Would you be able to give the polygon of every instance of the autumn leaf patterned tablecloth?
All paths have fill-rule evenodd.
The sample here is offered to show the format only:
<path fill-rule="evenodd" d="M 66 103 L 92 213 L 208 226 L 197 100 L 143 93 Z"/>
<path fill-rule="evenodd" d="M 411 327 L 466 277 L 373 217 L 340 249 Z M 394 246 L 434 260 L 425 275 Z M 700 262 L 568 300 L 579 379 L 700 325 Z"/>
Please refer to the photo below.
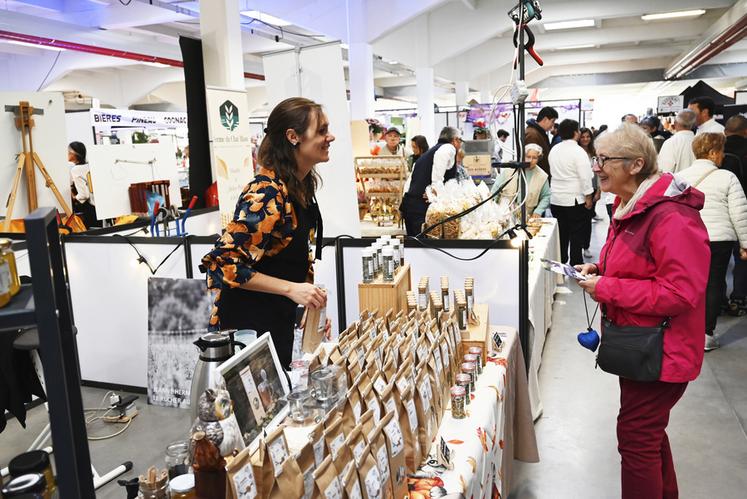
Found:
<path fill-rule="evenodd" d="M 491 326 L 491 333 L 497 331 L 501 333 L 505 345 L 495 358 L 489 359 L 478 379 L 474 396 L 467 408 L 467 418 L 454 420 L 449 407 L 445 414 L 431 450 L 431 457 L 435 456 L 442 437 L 447 442 L 451 455 L 452 469 L 448 470 L 431 462 L 420 467 L 418 475 L 424 478 L 410 478 L 409 488 L 412 499 L 425 499 L 433 497 L 477 498 L 504 498 L 508 496 L 513 458 L 531 462 L 539 461 L 528 396 L 525 366 L 516 330 L 509 327 Z"/>

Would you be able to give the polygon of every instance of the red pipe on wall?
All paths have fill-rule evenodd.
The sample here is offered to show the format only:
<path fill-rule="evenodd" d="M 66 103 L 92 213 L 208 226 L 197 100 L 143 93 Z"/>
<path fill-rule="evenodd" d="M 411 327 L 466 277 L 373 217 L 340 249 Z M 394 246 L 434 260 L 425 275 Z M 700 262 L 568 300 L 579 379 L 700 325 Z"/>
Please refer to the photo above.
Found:
<path fill-rule="evenodd" d="M 167 58 L 154 56 L 132 52 L 89 45 L 43 37 L 5 31 L 0 30 L 0 39 L 16 41 L 32 44 L 40 45 L 75 51 L 144 62 L 158 63 L 174 67 L 183 67 L 183 61 Z M 248 79 L 254 79 L 264 81 L 265 77 L 259 74 L 244 72 L 244 77 Z"/>

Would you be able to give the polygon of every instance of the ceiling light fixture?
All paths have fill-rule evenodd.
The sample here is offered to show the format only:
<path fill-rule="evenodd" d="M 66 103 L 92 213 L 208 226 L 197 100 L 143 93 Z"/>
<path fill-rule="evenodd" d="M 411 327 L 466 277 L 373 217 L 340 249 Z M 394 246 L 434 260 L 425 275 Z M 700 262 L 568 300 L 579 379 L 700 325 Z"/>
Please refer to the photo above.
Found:
<path fill-rule="evenodd" d="M 283 27 L 292 25 L 292 23 L 288 21 L 270 15 L 256 10 L 250 10 L 246 11 L 241 11 L 241 14 L 258 20 L 265 23 L 279 27 Z"/>
<path fill-rule="evenodd" d="M 146 62 L 142 62 L 142 64 L 150 66 L 159 68 L 163 68 L 170 67 L 169 65 L 157 62 L 156 62 L 144 61 Z"/>
<path fill-rule="evenodd" d="M 595 21 L 592 19 L 579 19 L 581 20 L 566 21 L 549 23 L 545 23 L 542 25 L 546 31 L 560 30 L 580 28 L 586 28 L 595 26 Z"/>
<path fill-rule="evenodd" d="M 706 10 L 702 9 L 695 9 L 697 10 L 678 11 L 661 13 L 653 14 L 647 14 L 640 17 L 644 21 L 650 21 L 657 20 L 678 18 L 689 17 L 695 17 L 700 16 L 706 13 Z"/>
<path fill-rule="evenodd" d="M 573 50 L 582 49 L 593 48 L 597 45 L 593 44 L 581 44 L 577 45 L 573 45 L 557 47 L 556 48 L 555 50 Z"/>
<path fill-rule="evenodd" d="M 5 40 L 5 43 L 22 46 L 54 51 L 58 52 L 66 50 L 63 48 L 61 48 L 42 44 L 32 43 L 14 40 Z"/>

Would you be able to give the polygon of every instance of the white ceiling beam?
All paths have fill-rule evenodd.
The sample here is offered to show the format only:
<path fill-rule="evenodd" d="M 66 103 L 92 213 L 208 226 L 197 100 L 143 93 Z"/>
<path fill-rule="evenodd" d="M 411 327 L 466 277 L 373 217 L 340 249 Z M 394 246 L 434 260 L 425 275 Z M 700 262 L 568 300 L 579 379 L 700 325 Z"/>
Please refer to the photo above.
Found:
<path fill-rule="evenodd" d="M 737 26 L 743 31 L 743 24 L 747 18 L 747 0 L 739 0 L 712 25 L 703 35 L 701 39 L 683 51 L 665 70 L 665 78 L 669 79 L 682 77 L 705 63 L 710 58 L 719 53 L 717 43 L 729 44 L 729 40 L 721 40 L 721 38 Z M 732 38 L 737 35 L 740 39 L 745 34 L 741 30 L 738 35 L 731 34 Z M 712 54 L 711 50 L 718 50 Z M 709 55 L 704 57 L 704 53 Z"/>

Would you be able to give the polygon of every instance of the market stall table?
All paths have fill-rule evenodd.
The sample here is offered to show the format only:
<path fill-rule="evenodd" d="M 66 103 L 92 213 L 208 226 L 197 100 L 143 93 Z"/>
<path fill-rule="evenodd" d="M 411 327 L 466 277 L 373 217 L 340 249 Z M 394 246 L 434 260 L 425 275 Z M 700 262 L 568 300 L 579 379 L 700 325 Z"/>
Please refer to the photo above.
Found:
<path fill-rule="evenodd" d="M 516 329 L 506 326 L 490 326 L 490 333 L 499 332 L 504 346 L 495 358 L 489 359 L 477 381 L 475 392 L 470 404 L 466 406 L 467 414 L 466 419 L 453 419 L 449 408 L 445 413 L 431 451 L 431 457 L 436 455 L 442 437 L 450 449 L 452 469 L 447 470 L 431 462 L 419 468 L 418 477 L 409 479 L 410 492 L 421 491 L 423 497 L 440 497 L 446 494 L 463 494 L 458 497 L 508 497 L 514 459 L 532 463 L 539 461 L 538 453 L 527 388 L 524 359 Z"/>
<path fill-rule="evenodd" d="M 558 261 L 560 257 L 559 229 L 555 218 L 541 219 L 542 225 L 538 233 L 530 242 L 529 283 L 529 367 L 528 376 L 529 398 L 532 410 L 532 416 L 535 420 L 542 414 L 542 405 L 539 390 L 538 376 L 541 363 L 546 334 L 552 322 L 552 306 L 557 285 L 563 282 L 562 276 L 545 270 L 541 264 L 541 258 Z"/>

